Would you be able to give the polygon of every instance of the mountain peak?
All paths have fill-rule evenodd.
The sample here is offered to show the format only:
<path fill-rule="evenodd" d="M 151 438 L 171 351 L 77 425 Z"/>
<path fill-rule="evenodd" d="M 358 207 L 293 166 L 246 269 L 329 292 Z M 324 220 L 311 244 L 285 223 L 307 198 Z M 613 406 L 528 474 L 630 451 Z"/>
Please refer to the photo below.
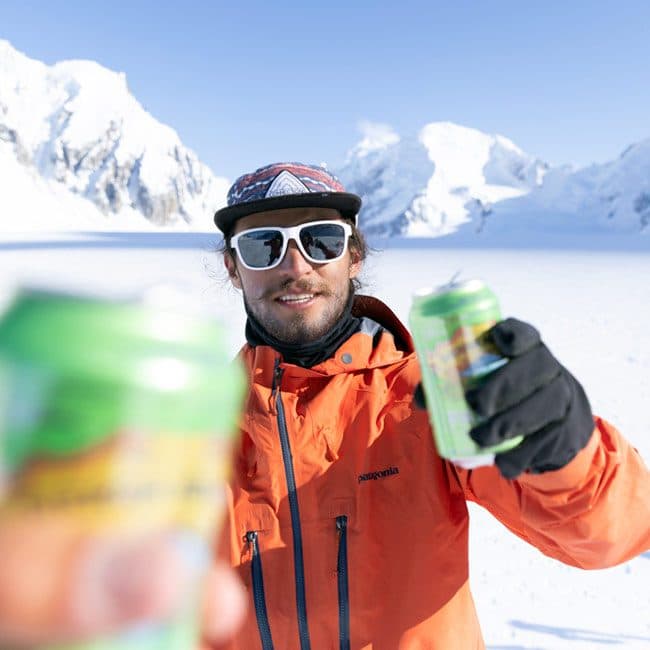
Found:
<path fill-rule="evenodd" d="M 73 80 L 88 92 L 98 93 L 99 89 L 105 88 L 104 92 L 105 96 L 110 93 L 129 94 L 125 73 L 113 71 L 94 61 L 81 59 L 74 59 L 58 62 L 50 68 L 52 78 L 62 81 Z"/>
<path fill-rule="evenodd" d="M 650 190 L 646 181 L 650 175 L 650 138 L 628 147 L 617 160 L 576 170 L 567 166 L 553 168 L 539 159 L 526 153 L 506 136 L 489 134 L 447 121 L 424 124 L 416 137 L 402 137 L 392 130 L 378 130 L 374 140 L 366 136 L 351 152 L 339 175 L 347 187 L 364 199 L 359 221 L 367 233 L 376 236 L 436 237 L 460 231 L 459 236 L 473 240 L 495 236 L 499 241 L 530 240 L 549 232 L 569 234 L 618 231 L 623 232 L 645 232 L 650 230 Z"/>
<path fill-rule="evenodd" d="M 0 173 L 3 179 L 3 199 L 10 201 L 4 217 L 22 225 L 35 217 L 74 223 L 77 214 L 109 228 L 138 222 L 145 227 L 172 226 L 213 230 L 212 213 L 225 202 L 228 180 L 214 176 L 182 142 L 174 129 L 155 120 L 129 91 L 126 75 L 88 60 L 66 60 L 50 66 L 22 54 L 6 40 L 0 39 Z M 348 189 L 364 199 L 359 221 L 367 234 L 384 236 L 433 237 L 454 233 L 472 238 L 515 232 L 528 239 L 548 229 L 561 233 L 650 231 L 650 138 L 629 146 L 616 160 L 576 170 L 567 166 L 550 168 L 544 161 L 523 151 L 510 139 L 449 121 L 432 121 L 414 133 L 402 134 L 388 124 L 366 121 L 359 123 L 360 139 L 349 151 L 343 168 L 335 170 Z"/>
<path fill-rule="evenodd" d="M 360 158 L 367 156 L 373 152 L 382 150 L 397 144 L 400 140 L 400 137 L 391 126 L 387 124 L 368 121 L 361 121 L 358 128 L 362 135 L 362 139 L 348 152 L 348 159 L 355 157 Z"/>
<path fill-rule="evenodd" d="M 362 141 L 350 151 L 345 165 L 339 174 L 348 188 L 362 197 L 364 204 L 359 219 L 370 235 L 436 236 L 451 233 L 475 214 L 487 215 L 495 203 L 528 193 L 542 181 L 547 165 L 522 151 L 506 138 L 486 134 L 478 130 L 446 121 L 427 123 L 416 136 L 402 137 L 389 127 L 375 124 L 364 132 Z"/>
<path fill-rule="evenodd" d="M 30 168 L 48 182 L 61 184 L 81 199 L 92 202 L 109 220 L 124 212 L 162 226 L 181 222 L 193 227 L 202 222 L 207 226 L 215 209 L 224 203 L 227 181 L 216 177 L 180 140 L 175 130 L 159 122 L 147 112 L 129 91 L 124 73 L 113 71 L 95 62 L 86 60 L 68 60 L 49 66 L 21 54 L 6 41 L 0 41 L 0 147 L 9 148 L 19 163 Z"/>

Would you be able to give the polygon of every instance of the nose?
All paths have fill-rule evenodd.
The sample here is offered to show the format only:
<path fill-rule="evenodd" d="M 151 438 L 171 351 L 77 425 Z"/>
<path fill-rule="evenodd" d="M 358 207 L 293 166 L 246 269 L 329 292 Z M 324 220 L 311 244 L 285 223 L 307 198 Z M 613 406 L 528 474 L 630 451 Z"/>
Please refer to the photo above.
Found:
<path fill-rule="evenodd" d="M 312 270 L 312 265 L 302 254 L 294 240 L 290 240 L 287 246 L 287 250 L 283 259 L 278 267 L 281 270 L 294 276 L 300 276 L 305 274 Z"/>

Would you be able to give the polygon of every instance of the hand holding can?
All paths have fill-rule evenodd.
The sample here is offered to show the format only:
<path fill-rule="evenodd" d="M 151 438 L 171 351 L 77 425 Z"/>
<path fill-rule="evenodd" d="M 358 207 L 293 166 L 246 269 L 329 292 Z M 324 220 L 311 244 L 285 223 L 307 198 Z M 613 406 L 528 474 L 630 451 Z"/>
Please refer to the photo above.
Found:
<path fill-rule="evenodd" d="M 223 513 L 223 487 L 229 467 L 229 448 L 245 384 L 239 366 L 226 360 L 221 327 L 207 319 L 136 303 L 108 301 L 37 292 L 20 294 L 0 324 L 0 442 L 8 480 L 0 511 L 0 526 L 4 531 L 24 529 L 59 530 L 62 536 L 79 541 L 78 550 L 163 538 L 183 564 L 184 585 L 173 584 L 181 606 L 163 620 L 141 623 L 124 632 L 73 644 L 54 638 L 44 639 L 39 648 L 114 650 L 194 647 L 198 641 L 199 600 L 202 578 L 211 559 L 211 543 Z"/>
<path fill-rule="evenodd" d="M 479 382 L 481 378 L 508 362 L 485 338 L 484 334 L 501 318 L 498 302 L 493 292 L 480 279 L 445 285 L 435 290 L 427 289 L 415 293 L 409 319 L 422 374 L 422 384 L 438 453 L 461 467 L 470 468 L 493 463 L 495 454 L 514 448 L 522 440 L 521 435 L 491 447 L 479 447 L 468 434 L 480 420 L 479 416 L 470 408 L 464 394 Z"/>

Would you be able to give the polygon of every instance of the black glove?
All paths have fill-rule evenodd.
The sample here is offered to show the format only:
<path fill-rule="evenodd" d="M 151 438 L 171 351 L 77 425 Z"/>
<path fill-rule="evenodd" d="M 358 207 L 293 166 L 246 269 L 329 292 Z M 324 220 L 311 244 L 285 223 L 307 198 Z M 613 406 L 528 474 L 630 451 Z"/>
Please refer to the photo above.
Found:
<path fill-rule="evenodd" d="M 562 468 L 588 443 L 594 428 L 594 423 L 589 402 L 580 384 L 554 357 L 542 342 L 538 331 L 527 323 L 510 318 L 496 324 L 485 336 L 509 362 L 484 378 L 479 385 L 468 390 L 465 397 L 473 410 L 486 419 L 472 429 L 469 434 L 479 446 L 491 446 L 519 435 L 524 435 L 523 441 L 514 449 L 496 455 L 495 462 L 503 476 L 510 479 L 525 471 L 539 473 Z"/>

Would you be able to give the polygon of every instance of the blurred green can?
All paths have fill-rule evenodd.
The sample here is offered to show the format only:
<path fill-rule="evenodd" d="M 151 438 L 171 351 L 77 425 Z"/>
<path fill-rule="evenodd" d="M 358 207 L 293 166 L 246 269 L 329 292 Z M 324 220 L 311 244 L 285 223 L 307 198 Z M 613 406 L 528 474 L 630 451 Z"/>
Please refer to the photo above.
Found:
<path fill-rule="evenodd" d="M 41 647 L 60 650 L 174 650 L 198 646 L 198 601 L 202 577 L 211 559 L 213 541 L 224 513 L 231 444 L 246 385 L 241 367 L 227 358 L 224 329 L 212 319 L 182 310 L 134 301 L 107 300 L 26 289 L 18 294 L 0 321 L 0 445 L 6 488 L 0 511 L 0 521 L 14 518 L 33 519 L 34 525 L 55 517 L 89 540 L 136 539 L 160 532 L 178 551 L 193 579 L 180 611 L 167 621 L 139 625 L 116 636 L 74 644 L 52 644 Z"/>
<path fill-rule="evenodd" d="M 479 447 L 469 436 L 469 430 L 479 422 L 479 417 L 469 406 L 464 398 L 465 391 L 486 375 L 507 362 L 482 335 L 501 319 L 499 304 L 495 295 L 481 280 L 470 280 L 462 282 L 451 283 L 438 288 L 421 290 L 414 295 L 409 320 L 422 373 L 422 382 L 437 449 L 440 455 L 460 466 L 470 468 L 493 463 L 495 454 L 513 448 L 522 440 L 518 437 L 492 447 Z"/>

